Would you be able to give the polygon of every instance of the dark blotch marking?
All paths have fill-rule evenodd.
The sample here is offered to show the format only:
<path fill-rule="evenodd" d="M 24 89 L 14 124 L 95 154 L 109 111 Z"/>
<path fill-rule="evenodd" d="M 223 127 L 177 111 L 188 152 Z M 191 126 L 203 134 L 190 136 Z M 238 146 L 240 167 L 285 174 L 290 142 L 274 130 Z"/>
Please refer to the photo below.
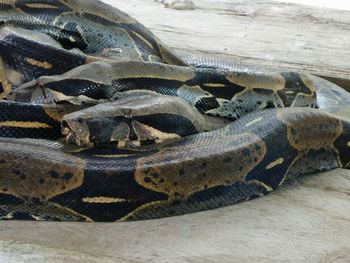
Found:
<path fill-rule="evenodd" d="M 232 158 L 230 157 L 225 157 L 223 160 L 224 163 L 228 163 L 232 162 Z"/>
<path fill-rule="evenodd" d="M 0 10 L 3 11 L 7 11 L 12 9 L 12 6 L 8 4 L 6 4 L 0 3 Z"/>
<path fill-rule="evenodd" d="M 32 197 L 34 198 L 31 198 L 30 202 L 31 200 L 31 204 L 32 203 L 36 205 L 41 205 L 43 203 L 41 199 L 36 197 Z M 42 196 L 41 195 L 42 199 L 46 199 L 44 198 L 46 197 Z"/>
<path fill-rule="evenodd" d="M 127 159 L 118 158 L 117 160 L 113 159 L 104 160 L 104 165 L 96 167 L 96 169 L 85 169 L 83 184 L 77 188 L 50 199 L 50 201 L 57 203 L 66 207 L 72 209 L 78 213 L 85 215 L 95 221 L 106 221 L 111 222 L 123 217 L 143 205 L 155 201 L 167 200 L 170 197 L 166 194 L 150 190 L 139 184 L 135 180 L 135 170 L 137 158 L 125 158 Z M 87 196 L 97 196 L 116 197 L 116 193 L 118 198 L 123 198 L 129 200 L 128 202 L 109 203 L 97 205 L 83 202 L 82 199 Z M 106 154 L 119 153 L 120 149 L 100 149 L 90 149 L 87 153 Z M 91 167 L 97 162 L 90 162 L 93 160 L 87 160 L 87 167 Z M 112 168 L 106 174 L 105 167 Z M 131 150 L 122 150 L 126 152 L 131 152 Z M 82 151 L 79 155 L 86 155 Z M 108 192 L 106 192 L 106 186 L 108 186 Z"/>
<path fill-rule="evenodd" d="M 342 120 L 342 124 L 344 132 L 338 137 L 334 144 L 339 154 L 340 159 L 341 163 L 344 168 L 350 168 L 350 148 L 348 145 L 348 144 L 350 141 L 350 122 L 345 120 Z"/>
<path fill-rule="evenodd" d="M 141 123 L 166 133 L 174 133 L 179 135 L 182 137 L 198 133 L 198 131 L 191 121 L 183 116 L 172 114 L 151 114 L 153 115 L 136 116 L 133 118 L 137 121 Z"/>
<path fill-rule="evenodd" d="M 204 113 L 210 110 L 219 108 L 220 106 L 220 105 L 216 99 L 217 98 L 211 97 L 205 97 L 196 102 L 195 106 L 200 112 Z"/>
<path fill-rule="evenodd" d="M 23 212 L 15 212 L 13 215 L 13 219 L 16 220 L 34 220 L 34 219 L 29 213 Z"/>
<path fill-rule="evenodd" d="M 109 146 L 103 144 L 110 142 L 113 132 L 117 124 L 112 118 L 107 118 L 101 117 L 101 118 L 89 120 L 86 121 L 86 125 L 88 126 L 90 133 L 90 141 L 94 143 L 95 147 L 100 147 L 98 148 L 107 147 Z M 130 124 L 127 120 L 127 124 L 129 125 L 130 132 L 131 131 Z"/>
<path fill-rule="evenodd" d="M 254 88 L 253 90 L 255 93 L 269 96 L 273 94 L 274 93 L 273 90 L 266 89 Z"/>
<path fill-rule="evenodd" d="M 70 22 L 65 25 L 64 29 L 62 29 L 57 40 L 65 49 L 79 48 L 79 49 L 83 50 L 87 49 L 88 45 L 85 40 L 84 38 L 79 31 L 78 28 L 77 24 L 73 22 Z M 72 37 L 74 40 L 73 42 L 71 39 Z"/>
<path fill-rule="evenodd" d="M 55 179 L 58 179 L 59 178 L 59 174 L 55 171 L 50 171 L 50 176 Z"/>
<path fill-rule="evenodd" d="M 208 92 L 217 98 L 221 98 L 231 100 L 234 95 L 244 90 L 245 87 L 235 84 L 229 81 L 225 78 L 225 75 L 216 70 L 205 69 L 207 70 L 200 70 L 196 71 L 195 77 L 185 83 L 190 86 L 194 86 L 199 85 L 204 91 Z M 214 87 L 204 85 L 210 83 L 217 84 L 222 84 L 226 87 Z"/>
<path fill-rule="evenodd" d="M 268 108 L 276 108 L 273 102 L 271 101 L 267 101 L 266 104 L 265 108 L 267 109 Z"/>
<path fill-rule="evenodd" d="M 152 181 L 149 177 L 145 177 L 144 180 L 145 183 L 151 183 Z"/>
<path fill-rule="evenodd" d="M 101 99 L 108 99 L 112 97 L 114 93 L 112 87 L 97 83 L 88 80 L 74 79 L 66 79 L 47 83 L 44 86 L 55 91 L 60 92 L 68 96 L 75 96 L 84 95 L 90 98 L 98 100 Z"/>
<path fill-rule="evenodd" d="M 156 179 L 160 176 L 159 175 L 158 173 L 152 173 L 151 176 Z"/>
<path fill-rule="evenodd" d="M 20 171 L 16 169 L 12 169 L 12 171 L 16 176 L 17 174 L 17 176 L 21 174 L 21 172 Z"/>
<path fill-rule="evenodd" d="M 73 176 L 73 174 L 71 173 L 65 173 L 62 178 L 67 181 L 69 181 Z"/>
<path fill-rule="evenodd" d="M 246 148 L 244 148 L 242 153 L 244 157 L 248 157 L 252 154 L 251 153 L 250 149 Z"/>
<path fill-rule="evenodd" d="M 204 190 L 195 193 L 186 200 L 187 205 L 202 204 L 195 210 L 199 211 L 202 210 L 206 210 L 220 207 L 234 204 L 243 201 L 251 199 L 258 197 L 262 194 L 266 194 L 266 190 L 262 187 L 257 185 L 238 182 L 233 184 L 224 186 L 224 185 L 214 187 L 209 189 L 205 186 Z"/>
<path fill-rule="evenodd" d="M 186 173 L 185 172 L 184 168 L 181 168 L 179 172 L 179 175 L 182 176 Z"/>
<path fill-rule="evenodd" d="M 140 141 L 140 144 L 143 145 L 151 145 L 156 143 L 156 141 L 152 139 L 146 139 L 148 140 L 144 140 Z"/>
<path fill-rule="evenodd" d="M 301 93 L 306 94 L 311 96 L 312 92 L 304 83 L 297 72 L 285 72 L 280 74 L 285 78 L 285 88 L 281 90 L 277 91 L 278 94 L 284 103 L 285 106 L 290 106 L 294 100 L 297 94 Z M 293 94 L 286 93 L 286 91 L 293 91 Z"/>
<path fill-rule="evenodd" d="M 128 138 L 129 140 L 134 141 L 138 140 L 138 136 L 130 121 L 126 123 L 129 125 L 129 130 L 130 132 Z"/>

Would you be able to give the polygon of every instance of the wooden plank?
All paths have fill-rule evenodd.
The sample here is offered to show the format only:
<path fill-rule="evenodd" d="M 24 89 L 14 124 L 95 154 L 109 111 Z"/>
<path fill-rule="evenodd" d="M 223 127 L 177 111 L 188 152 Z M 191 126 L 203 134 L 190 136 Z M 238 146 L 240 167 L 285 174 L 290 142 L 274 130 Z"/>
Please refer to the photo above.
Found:
<path fill-rule="evenodd" d="M 296 183 L 282 187 L 279 191 L 255 200 L 220 209 L 165 219 L 126 223 L 104 224 L 25 222 L 0 222 L 0 262 L 12 263 L 29 262 L 85 262 L 89 263 L 130 262 L 314 262 L 350 262 L 350 171 L 338 169 L 330 172 L 298 179 Z M 117 3 L 120 8 L 136 17 L 171 46 L 188 50 L 197 50 L 212 54 L 238 55 L 243 62 L 256 64 L 272 68 L 283 68 L 295 70 L 305 70 L 347 81 L 350 72 L 349 23 L 349 12 L 337 10 L 329 10 L 265 1 L 233 1 L 225 0 L 215 1 L 215 5 L 209 0 L 194 0 L 198 8 L 192 11 L 179 11 L 166 9 L 152 0 L 119 0 Z"/>
<path fill-rule="evenodd" d="M 78 262 L 98 263 L 121 262 L 216 262 L 350 262 L 350 171 L 339 169 L 316 176 L 305 177 L 290 185 L 283 187 L 278 191 L 267 196 L 225 208 L 181 216 L 155 220 L 111 224 L 77 223 L 11 222 L 0 222 L 0 262 L 16 263 L 33 261 L 37 263 Z"/>
<path fill-rule="evenodd" d="M 149 28 L 166 43 L 172 47 L 181 48 L 187 50 L 196 50 L 212 54 L 222 54 L 238 56 L 242 62 L 255 64 L 273 69 L 302 70 L 330 78 L 334 81 L 350 89 L 350 11 L 335 10 L 270 1 L 228 0 L 213 1 L 209 0 L 194 0 L 197 10 L 181 11 L 165 8 L 159 3 L 152 0 L 120 0 L 116 2 L 112 0 L 106 1 L 116 6 L 135 17 Z"/>

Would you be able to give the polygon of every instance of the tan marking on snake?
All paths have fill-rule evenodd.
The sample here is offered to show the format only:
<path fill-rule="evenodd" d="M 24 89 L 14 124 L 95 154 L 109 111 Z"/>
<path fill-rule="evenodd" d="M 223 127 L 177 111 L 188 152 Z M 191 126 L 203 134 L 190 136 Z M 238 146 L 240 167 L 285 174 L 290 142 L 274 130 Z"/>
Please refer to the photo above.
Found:
<path fill-rule="evenodd" d="M 72 209 L 61 205 L 56 203 L 50 202 L 48 202 L 48 206 L 49 205 L 56 208 L 56 209 L 60 210 L 60 213 L 67 214 L 71 216 L 71 215 L 83 218 L 87 222 L 93 222 L 93 220 L 87 216 L 79 213 Z"/>
<path fill-rule="evenodd" d="M 13 219 L 13 215 L 14 217 L 13 213 L 9 213 L 2 219 L 7 219 L 8 220 Z"/>
<path fill-rule="evenodd" d="M 127 154 L 114 154 L 110 155 L 93 155 L 94 157 L 103 158 L 126 158 L 131 156 L 133 155 Z"/>
<path fill-rule="evenodd" d="M 347 146 L 350 147 L 350 140 L 348 143 L 347 141 Z"/>
<path fill-rule="evenodd" d="M 311 92 L 316 92 L 315 83 L 309 76 L 309 75 L 303 73 L 299 73 L 299 76 L 305 85 L 306 86 L 310 89 Z"/>
<path fill-rule="evenodd" d="M 85 203 L 88 203 L 101 204 L 106 203 L 119 203 L 129 201 L 126 199 L 119 198 L 103 197 L 86 197 L 81 200 Z"/>
<path fill-rule="evenodd" d="M 221 83 L 204 83 L 201 85 L 208 87 L 214 87 L 214 88 L 216 87 L 221 88 L 219 87 L 224 87 L 222 88 L 226 87 L 226 85 Z"/>
<path fill-rule="evenodd" d="M 262 119 L 263 121 L 263 117 L 258 117 L 260 118 L 255 119 L 252 121 L 246 124 L 245 127 L 248 127 L 256 123 L 261 121 Z"/>
<path fill-rule="evenodd" d="M 0 171 L 1 169 L 0 180 L 1 184 L 0 189 L 0 193 L 9 194 L 25 199 L 29 199 L 36 198 L 42 200 L 48 200 L 51 198 L 74 189 L 82 185 L 84 178 L 84 173 L 85 161 L 82 160 L 69 154 L 58 153 L 57 151 L 41 147 L 30 146 L 24 147 L 20 144 L 2 142 L 0 145 Z"/>
<path fill-rule="evenodd" d="M 58 9 L 58 6 L 48 4 L 36 3 L 29 3 L 24 5 L 26 5 L 26 6 L 30 8 L 41 9 Z"/>
<path fill-rule="evenodd" d="M 177 134 L 173 133 L 169 133 L 163 132 L 150 126 L 143 124 L 137 121 L 132 121 L 132 124 L 136 133 L 138 136 L 139 140 L 154 139 L 155 139 L 159 142 L 172 139 L 180 138 L 182 137 Z"/>
<path fill-rule="evenodd" d="M 3 91 L 0 95 L 0 100 L 6 98 L 9 93 L 11 92 L 12 88 L 12 87 L 8 80 L 7 75 L 7 68 L 2 58 L 0 56 L 0 83 L 3 89 Z"/>
<path fill-rule="evenodd" d="M 306 114 L 304 109 L 300 108 L 294 108 L 292 113 L 287 113 L 283 111 L 277 112 L 277 118 L 287 125 L 287 137 L 290 145 L 299 151 L 298 156 L 293 160 L 280 184 L 281 185 L 288 179 L 301 175 L 310 173 L 309 170 L 316 170 L 317 167 L 323 167 L 323 169 L 331 169 L 339 166 L 339 159 L 337 156 L 337 151 L 334 146 L 334 143 L 338 137 L 342 134 L 343 128 L 342 121 L 325 112 L 314 110 L 314 112 L 310 111 Z M 311 150 L 319 151 L 317 158 L 313 155 Z M 312 118 L 312 115 L 317 112 L 317 118 Z M 327 164 L 322 160 L 327 159 Z"/>
<path fill-rule="evenodd" d="M 253 180 L 248 182 L 250 183 L 248 184 L 255 184 L 261 186 L 268 192 L 272 192 L 273 190 L 274 189 L 263 182 L 257 180 Z"/>
<path fill-rule="evenodd" d="M 57 122 L 61 122 L 63 118 L 63 116 L 72 112 L 73 110 L 74 112 L 74 107 L 69 106 L 67 107 L 61 107 L 47 106 L 43 106 L 43 109 L 46 114 L 52 119 Z"/>
<path fill-rule="evenodd" d="M 138 37 L 138 38 L 152 49 L 153 49 L 153 48 L 152 44 L 141 35 L 134 31 L 130 31 L 134 34 Z"/>
<path fill-rule="evenodd" d="M 205 144 L 205 134 L 202 141 L 195 142 L 180 146 L 169 148 L 163 148 L 157 153 L 149 157 L 145 157 L 138 160 L 135 175 L 135 181 L 146 188 L 169 195 L 170 200 L 184 199 L 194 193 L 203 190 L 221 185 L 229 185 L 236 182 L 244 180 L 244 177 L 264 158 L 266 151 L 266 145 L 256 134 L 245 133 L 240 135 L 223 135 L 220 140 L 214 146 Z M 216 149 L 221 149 L 224 145 L 227 151 L 219 154 L 215 154 Z M 176 161 L 181 159 L 181 162 Z"/>
<path fill-rule="evenodd" d="M 284 158 L 278 158 L 278 159 L 266 166 L 266 167 L 264 168 L 268 170 L 273 168 L 277 166 L 277 165 L 281 165 L 284 161 Z"/>
<path fill-rule="evenodd" d="M 21 121 L 3 121 L 5 122 L 0 122 L 0 126 L 3 127 L 7 127 L 24 128 L 47 128 L 49 129 L 53 127 L 45 123 L 39 122 Z"/>
<path fill-rule="evenodd" d="M 175 80 L 185 82 L 194 78 L 195 74 L 194 70 L 190 70 L 186 68 L 173 66 L 175 67 L 170 68 L 164 64 L 158 64 L 156 70 L 143 62 L 139 62 L 135 61 L 134 62 L 126 61 L 117 62 L 119 61 L 107 64 L 100 62 L 95 62 L 100 64 L 104 67 L 109 67 L 109 69 L 103 69 L 110 71 L 113 76 L 118 76 L 114 78 L 116 80 L 121 79 L 134 78 L 136 79 L 145 77 L 151 79 L 151 78 L 162 79 L 165 75 L 167 80 Z M 135 74 L 135 69 L 137 69 L 137 74 Z M 92 64 L 89 64 L 91 68 Z"/>
<path fill-rule="evenodd" d="M 8 68 L 7 68 L 6 72 L 8 80 L 8 81 L 14 85 L 20 85 L 23 81 L 23 77 L 21 73 L 12 69 Z"/>
<path fill-rule="evenodd" d="M 148 210 L 150 210 L 154 208 L 161 207 L 169 203 L 169 201 L 152 201 L 154 202 L 147 203 L 143 205 L 142 205 L 125 216 L 121 218 L 118 220 L 116 220 L 120 222 L 132 220 L 136 218 L 138 214 Z"/>
<path fill-rule="evenodd" d="M 70 36 L 69 39 L 72 43 L 76 42 L 76 39 L 74 37 Z"/>
<path fill-rule="evenodd" d="M 36 59 L 31 58 L 27 58 L 26 61 L 30 64 L 34 66 L 35 66 L 49 70 L 53 68 L 53 65 L 45 61 L 44 62 L 36 60 Z"/>
<path fill-rule="evenodd" d="M 226 79 L 231 82 L 237 85 L 239 85 L 245 87 L 249 89 L 253 89 L 257 88 L 266 89 L 272 90 L 276 92 L 276 91 L 284 89 L 285 84 L 285 80 L 281 74 L 274 73 L 272 74 L 267 74 L 262 77 L 262 75 L 258 74 L 254 74 L 243 72 L 238 72 L 236 73 L 231 73 L 227 75 Z"/>
<path fill-rule="evenodd" d="M 341 120 L 336 118 L 329 114 L 324 112 L 323 114 L 318 113 L 317 118 L 311 118 L 305 114 L 304 109 L 300 108 L 295 108 L 292 114 L 289 114 L 282 111 L 277 112 L 277 118 L 287 125 L 287 136 L 291 146 L 300 151 L 306 151 L 310 149 L 320 149 L 324 147 L 328 147 L 333 144 L 336 139 L 342 134 L 343 128 Z M 305 122 L 305 118 L 309 118 L 307 122 Z M 311 133 L 314 136 L 310 136 Z"/>

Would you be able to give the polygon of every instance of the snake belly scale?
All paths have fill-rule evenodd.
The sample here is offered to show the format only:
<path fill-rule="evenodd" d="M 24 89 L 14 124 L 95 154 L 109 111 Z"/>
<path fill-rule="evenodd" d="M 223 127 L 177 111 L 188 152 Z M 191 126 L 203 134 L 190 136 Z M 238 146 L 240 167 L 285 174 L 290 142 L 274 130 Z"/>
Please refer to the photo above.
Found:
<path fill-rule="evenodd" d="M 99 1 L 89 0 L 0 0 L 0 220 L 118 221 L 146 219 L 177 215 L 221 207 L 264 195 L 276 189 L 285 182 L 300 176 L 341 167 L 350 168 L 350 94 L 333 83 L 305 73 L 289 72 L 274 72 L 241 64 L 233 59 L 206 56 L 170 49 L 141 24 L 128 15 Z"/>

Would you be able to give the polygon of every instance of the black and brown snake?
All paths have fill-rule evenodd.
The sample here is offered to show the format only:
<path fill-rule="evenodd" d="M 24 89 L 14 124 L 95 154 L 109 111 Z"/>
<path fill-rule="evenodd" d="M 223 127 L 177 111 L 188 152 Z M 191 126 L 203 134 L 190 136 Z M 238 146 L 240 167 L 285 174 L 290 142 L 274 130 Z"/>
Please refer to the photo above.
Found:
<path fill-rule="evenodd" d="M 290 72 L 273 72 L 238 63 L 235 59 L 213 57 L 171 50 L 141 24 L 121 11 L 96 0 L 0 0 L 0 220 L 121 221 L 165 217 L 221 207 L 264 195 L 276 189 L 286 181 L 304 175 L 341 167 L 350 168 L 350 94 L 334 84 L 318 77 L 304 73 Z"/>

